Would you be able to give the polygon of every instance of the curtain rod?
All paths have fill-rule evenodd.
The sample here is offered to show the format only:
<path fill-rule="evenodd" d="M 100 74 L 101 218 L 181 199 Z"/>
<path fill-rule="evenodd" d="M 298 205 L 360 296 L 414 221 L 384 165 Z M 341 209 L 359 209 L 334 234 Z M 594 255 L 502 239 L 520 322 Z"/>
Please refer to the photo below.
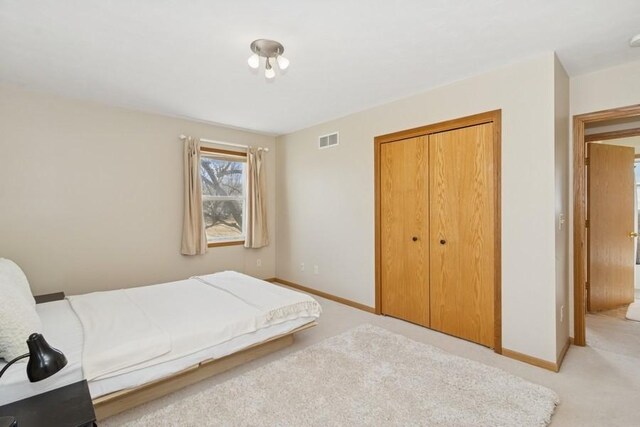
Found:
<path fill-rule="evenodd" d="M 200 138 L 200 141 L 203 142 L 212 144 L 228 146 L 242 148 L 248 148 L 248 146 L 246 145 L 232 143 L 219 141 L 212 140 L 208 139 Z M 183 134 L 178 137 L 182 140 L 183 140 L 187 137 Z M 264 151 L 269 152 L 269 148 L 262 148 Z"/>

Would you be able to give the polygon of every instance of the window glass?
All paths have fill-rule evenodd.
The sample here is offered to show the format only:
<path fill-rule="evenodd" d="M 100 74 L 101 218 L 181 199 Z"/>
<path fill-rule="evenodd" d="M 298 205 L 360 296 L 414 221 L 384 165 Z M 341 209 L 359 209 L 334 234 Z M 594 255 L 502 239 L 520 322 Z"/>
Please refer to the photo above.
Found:
<path fill-rule="evenodd" d="M 243 157 L 202 152 L 201 158 L 201 170 L 203 201 L 203 213 L 207 238 L 209 243 L 244 240 L 244 234 L 246 163 Z"/>

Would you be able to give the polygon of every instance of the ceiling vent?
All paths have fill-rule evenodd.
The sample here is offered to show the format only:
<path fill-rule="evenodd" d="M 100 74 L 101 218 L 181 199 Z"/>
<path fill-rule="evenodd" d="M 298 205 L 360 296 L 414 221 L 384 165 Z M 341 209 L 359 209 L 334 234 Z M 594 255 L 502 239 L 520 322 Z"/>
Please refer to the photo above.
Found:
<path fill-rule="evenodd" d="M 339 144 L 339 136 L 338 132 L 337 132 L 322 136 L 319 137 L 319 149 L 327 148 L 331 147 L 336 146 Z"/>

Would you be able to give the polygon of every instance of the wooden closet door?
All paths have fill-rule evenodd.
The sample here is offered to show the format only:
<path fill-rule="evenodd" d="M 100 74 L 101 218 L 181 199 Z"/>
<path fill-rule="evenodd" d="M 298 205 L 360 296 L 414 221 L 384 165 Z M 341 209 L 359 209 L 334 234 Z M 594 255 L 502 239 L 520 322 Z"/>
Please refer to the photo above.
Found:
<path fill-rule="evenodd" d="M 494 297 L 495 275 L 495 202 L 493 124 L 489 123 L 429 135 L 430 165 L 430 284 L 431 328 L 491 347 L 494 347 Z"/>
<path fill-rule="evenodd" d="M 428 139 L 426 136 L 381 144 L 380 152 L 380 184 L 381 288 L 381 309 L 383 314 L 399 318 L 425 326 L 429 326 L 429 302 L 428 229 L 429 225 L 428 206 Z"/>

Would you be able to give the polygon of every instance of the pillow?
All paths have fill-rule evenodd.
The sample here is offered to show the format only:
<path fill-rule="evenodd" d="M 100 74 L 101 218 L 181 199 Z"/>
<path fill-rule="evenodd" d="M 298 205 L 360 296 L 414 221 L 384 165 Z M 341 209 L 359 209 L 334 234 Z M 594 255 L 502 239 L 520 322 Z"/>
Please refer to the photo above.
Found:
<path fill-rule="evenodd" d="M 23 298 L 30 304 L 35 307 L 35 300 L 30 289 L 29 283 L 24 273 L 19 266 L 9 259 L 0 258 L 0 286 L 12 286 L 17 289 Z"/>
<path fill-rule="evenodd" d="M 34 306 L 28 303 L 15 287 L 8 286 L 4 283 L 0 283 L 0 357 L 8 361 L 29 352 L 26 342 L 30 334 L 37 332 L 41 332 L 42 328 L 41 322 Z"/>

